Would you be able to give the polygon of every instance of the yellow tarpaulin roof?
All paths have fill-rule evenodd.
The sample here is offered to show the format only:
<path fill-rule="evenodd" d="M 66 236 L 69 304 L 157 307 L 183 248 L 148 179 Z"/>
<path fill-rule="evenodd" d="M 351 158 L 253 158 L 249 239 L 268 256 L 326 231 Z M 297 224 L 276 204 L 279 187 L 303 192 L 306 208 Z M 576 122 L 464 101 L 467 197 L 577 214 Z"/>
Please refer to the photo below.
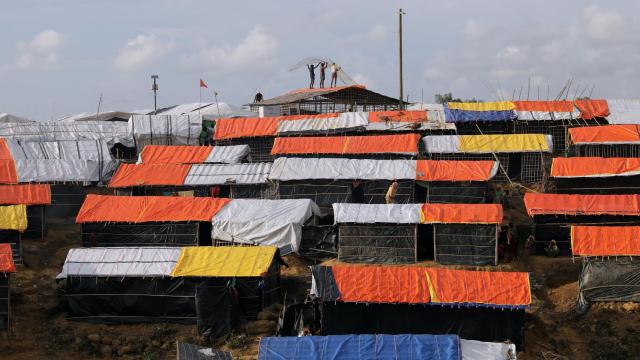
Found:
<path fill-rule="evenodd" d="M 17 230 L 21 232 L 27 229 L 26 205 L 13 205 L 11 206 L 0 206 L 0 230 Z"/>
<path fill-rule="evenodd" d="M 462 152 L 520 152 L 541 151 L 546 152 L 550 151 L 547 141 L 544 134 L 500 134 L 498 135 L 464 135 L 460 136 L 459 150 Z"/>
<path fill-rule="evenodd" d="M 200 276 L 207 277 L 257 277 L 268 271 L 276 252 L 276 247 L 258 246 L 248 246 L 246 247 L 184 247 L 176 264 L 172 273 L 172 277 L 196 277 Z"/>
<path fill-rule="evenodd" d="M 515 104 L 510 101 L 501 101 L 497 102 L 449 102 L 448 105 L 449 109 L 455 110 L 474 111 L 506 111 L 515 109 Z"/>

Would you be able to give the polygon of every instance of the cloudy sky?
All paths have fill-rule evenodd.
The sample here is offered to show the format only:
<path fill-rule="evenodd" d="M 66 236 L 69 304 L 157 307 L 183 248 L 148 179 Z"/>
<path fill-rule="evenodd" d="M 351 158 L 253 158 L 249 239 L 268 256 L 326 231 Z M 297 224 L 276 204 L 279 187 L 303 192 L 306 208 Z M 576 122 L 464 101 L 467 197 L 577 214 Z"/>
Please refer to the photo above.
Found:
<path fill-rule="evenodd" d="M 211 88 L 218 90 L 220 100 L 235 104 L 248 103 L 258 88 L 267 98 L 308 84 L 306 69 L 290 72 L 289 67 L 308 56 L 327 56 L 340 63 L 348 74 L 371 89 L 397 97 L 397 7 L 404 8 L 405 92 L 411 101 L 432 101 L 435 93 L 450 92 L 459 97 L 492 100 L 499 98 L 524 97 L 531 81 L 530 97 L 555 97 L 568 79 L 573 77 L 572 96 L 574 91 L 588 93 L 594 85 L 593 97 L 616 98 L 638 98 L 640 93 L 640 22 L 633 19 L 640 11 L 639 1 L 503 1 L 409 0 L 401 2 L 383 1 L 322 1 L 280 0 L 276 1 L 116 0 L 23 0 L 4 3 L 0 39 L 0 111 L 46 121 L 67 114 L 96 111 L 99 97 L 103 97 L 101 110 L 129 110 L 154 107 L 149 76 L 154 73 L 160 76 L 159 106 L 198 101 L 198 79 L 203 78 Z M 204 99 L 213 99 L 210 91 L 203 94 Z"/>

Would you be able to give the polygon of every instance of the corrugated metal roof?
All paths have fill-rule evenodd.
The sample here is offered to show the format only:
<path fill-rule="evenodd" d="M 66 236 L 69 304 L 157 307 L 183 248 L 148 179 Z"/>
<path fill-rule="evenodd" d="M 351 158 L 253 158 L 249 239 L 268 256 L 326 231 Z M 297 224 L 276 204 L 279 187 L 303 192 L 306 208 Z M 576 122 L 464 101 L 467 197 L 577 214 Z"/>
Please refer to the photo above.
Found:
<path fill-rule="evenodd" d="M 192 166 L 184 182 L 185 185 L 211 185 L 234 184 L 259 184 L 266 183 L 267 179 L 272 167 L 272 163 L 248 163 L 244 164 L 197 164 Z"/>

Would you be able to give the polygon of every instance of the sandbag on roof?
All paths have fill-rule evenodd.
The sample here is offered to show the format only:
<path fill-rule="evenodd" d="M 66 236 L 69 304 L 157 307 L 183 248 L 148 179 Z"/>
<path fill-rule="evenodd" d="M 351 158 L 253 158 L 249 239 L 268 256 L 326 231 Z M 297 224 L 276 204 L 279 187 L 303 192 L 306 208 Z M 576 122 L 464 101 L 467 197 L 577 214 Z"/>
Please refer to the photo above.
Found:
<path fill-rule="evenodd" d="M 503 217 L 503 210 L 501 204 L 444 204 L 428 203 L 422 205 L 422 223 L 462 223 L 485 224 L 501 224 Z"/>
<path fill-rule="evenodd" d="M 238 163 L 249 154 L 250 150 L 249 145 L 223 146 L 182 146 L 160 145 L 146 145 L 140 155 L 140 163 L 149 164 L 189 164 L 212 163 Z"/>
<path fill-rule="evenodd" d="M 9 206 L 0 206 L 0 230 L 16 230 L 22 232 L 27 229 L 27 224 L 26 205 L 11 205 Z"/>
<path fill-rule="evenodd" d="M 57 276 L 57 280 L 73 276 L 118 277 L 166 277 L 170 276 L 181 253 L 181 248 L 163 247 L 158 248 L 152 247 L 131 247 L 117 248 L 79 248 L 69 250 L 61 272 Z"/>
<path fill-rule="evenodd" d="M 334 223 L 385 223 L 408 224 L 416 224 L 420 223 L 421 217 L 421 210 L 422 204 L 362 204 L 340 203 L 333 203 Z"/>
<path fill-rule="evenodd" d="M 640 124 L 640 100 L 636 99 L 629 99 L 625 100 L 607 100 L 608 106 L 610 113 L 607 117 L 607 122 L 610 124 Z"/>
<path fill-rule="evenodd" d="M 177 277 L 259 277 L 266 273 L 274 260 L 277 248 L 268 246 L 226 247 L 213 247 L 206 246 L 202 247 L 184 247 L 170 276 Z"/>
<path fill-rule="evenodd" d="M 418 359 L 441 360 L 457 360 L 461 358 L 461 353 L 458 335 L 407 335 L 341 335 L 319 336 L 289 337 L 265 337 L 261 338 L 259 347 L 258 360 L 308 359 L 321 360 L 376 359 Z"/>
<path fill-rule="evenodd" d="M 113 188 L 138 186 L 171 185 L 182 185 L 191 167 L 189 164 L 130 164 L 122 163 L 117 170 L 109 183 L 108 187 Z"/>
<path fill-rule="evenodd" d="M 234 199 L 212 218 L 212 239 L 217 239 L 242 243 L 275 246 L 281 249 L 283 255 L 292 252 L 297 252 L 300 244 L 302 233 L 302 226 L 311 216 L 320 212 L 316 204 L 308 199 L 284 200 L 238 199 Z"/>
<path fill-rule="evenodd" d="M 329 158 L 278 158 L 274 161 L 269 179 L 282 181 L 316 179 L 359 179 L 374 180 L 415 179 L 416 171 L 416 164 L 415 160 L 385 160 L 363 159 Z"/>
<path fill-rule="evenodd" d="M 640 175 L 640 158 L 612 158 L 590 157 L 570 157 L 568 158 L 554 158 L 552 164 L 550 176 L 558 178 L 600 177 L 629 176 Z"/>
<path fill-rule="evenodd" d="M 534 152 L 552 152 L 553 147 L 551 135 L 537 134 L 497 134 L 495 135 L 449 135 L 425 136 L 423 139 L 427 153 L 491 153 Z"/>
<path fill-rule="evenodd" d="M 597 117 L 605 117 L 609 115 L 609 110 L 607 100 L 599 99 L 586 99 L 584 100 L 574 100 L 575 105 L 580 111 L 580 117 L 583 119 L 591 119 Z"/>
<path fill-rule="evenodd" d="M 7 205 L 23 204 L 26 205 L 46 205 L 51 204 L 51 192 L 50 185 L 46 184 L 25 184 L 23 185 L 0 185 L 0 204 Z"/>
<path fill-rule="evenodd" d="M 286 154 L 365 154 L 386 153 L 416 155 L 418 151 L 418 142 L 420 139 L 420 134 L 404 134 L 402 135 L 357 136 L 314 137 L 282 137 L 276 138 L 271 151 L 271 155 Z"/>
<path fill-rule="evenodd" d="M 486 181 L 492 178 L 496 175 L 499 165 L 497 161 L 479 161 L 435 160 L 417 160 L 416 180 L 425 181 Z"/>
<path fill-rule="evenodd" d="M 14 262 L 12 253 L 11 244 L 7 243 L 0 243 L 0 273 L 6 274 L 8 273 L 12 273 L 16 271 L 16 267 Z"/>
<path fill-rule="evenodd" d="M 573 256 L 640 256 L 640 226 L 574 226 L 571 226 L 571 248 Z"/>
<path fill-rule="evenodd" d="M 560 194 L 526 193 L 524 197 L 524 202 L 527 212 L 530 216 L 541 215 L 615 215 L 640 216 L 640 195 L 592 195 Z"/>
<path fill-rule="evenodd" d="M 640 125 L 627 124 L 623 125 L 615 125 L 593 126 L 569 128 L 569 132 L 572 143 L 577 145 L 586 144 L 640 144 Z"/>
<path fill-rule="evenodd" d="M 242 163 L 240 164 L 196 164 L 192 165 L 184 181 L 184 185 L 189 185 L 193 186 L 198 185 L 251 184 L 262 184 L 266 183 L 272 167 L 272 163 Z"/>
<path fill-rule="evenodd" d="M 540 101 L 529 100 L 525 101 L 513 101 L 515 108 L 516 115 L 518 120 L 551 120 L 576 119 L 580 117 L 580 112 L 574 105 L 572 101 L 566 100 L 544 100 Z"/>
<path fill-rule="evenodd" d="M 209 222 L 214 215 L 231 200 L 223 198 L 187 197 L 152 196 L 113 196 L 88 194 L 76 218 L 76 223 L 103 222 L 121 222 L 132 223 L 155 222 L 175 222 L 198 221 Z"/>

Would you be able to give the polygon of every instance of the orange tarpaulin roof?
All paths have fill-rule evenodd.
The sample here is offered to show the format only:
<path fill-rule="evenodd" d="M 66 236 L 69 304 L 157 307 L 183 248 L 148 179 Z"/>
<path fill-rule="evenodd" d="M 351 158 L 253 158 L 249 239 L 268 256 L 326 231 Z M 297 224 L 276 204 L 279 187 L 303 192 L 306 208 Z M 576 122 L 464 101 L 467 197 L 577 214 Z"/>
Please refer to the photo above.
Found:
<path fill-rule="evenodd" d="M 16 271 L 16 267 L 13 259 L 12 252 L 10 244 L 6 243 L 0 243 L 0 273 L 12 273 Z"/>
<path fill-rule="evenodd" d="M 401 135 L 359 136 L 314 137 L 286 137 L 276 138 L 271 153 L 272 155 L 281 154 L 358 154 L 381 153 L 391 153 L 414 154 L 418 153 L 418 142 L 420 139 L 420 134 L 405 134 Z"/>
<path fill-rule="evenodd" d="M 213 149 L 213 146 L 179 146 L 157 145 L 146 145 L 140 155 L 143 164 L 195 164 L 204 162 Z"/>
<path fill-rule="evenodd" d="M 571 244 L 573 256 L 640 256 L 640 226 L 571 226 Z"/>
<path fill-rule="evenodd" d="M 337 117 L 338 113 L 323 113 L 325 114 L 305 115 L 296 115 L 269 117 L 241 118 L 225 118 L 216 120 L 214 139 L 218 140 L 249 137 L 255 137 L 276 136 L 278 125 L 281 121 L 290 120 L 315 119 L 332 118 Z"/>
<path fill-rule="evenodd" d="M 370 123 L 391 121 L 396 122 L 425 122 L 428 120 L 427 111 L 425 110 L 421 110 L 403 111 L 397 110 L 395 111 L 374 111 L 368 112 L 368 120 Z"/>
<path fill-rule="evenodd" d="M 640 175 L 640 158 L 612 158 L 590 157 L 570 157 L 568 158 L 554 158 L 552 163 L 551 172 L 551 177 L 603 177 L 619 175 Z"/>
<path fill-rule="evenodd" d="M 524 197 L 524 201 L 527 212 L 530 216 L 558 214 L 569 215 L 615 215 L 640 216 L 640 195 L 588 195 L 566 194 L 556 194 L 526 193 Z"/>
<path fill-rule="evenodd" d="M 38 205 L 51 204 L 51 194 L 50 185 L 46 184 L 26 184 L 22 185 L 0 185 L 0 204 L 5 205 L 16 205 L 20 204 L 29 205 Z"/>
<path fill-rule="evenodd" d="M 185 164 L 126 164 L 122 163 L 119 167 L 109 183 L 108 187 L 112 188 L 137 186 L 172 185 L 183 185 L 186 177 L 190 169 L 191 165 Z"/>
<path fill-rule="evenodd" d="M 492 224 L 498 224 L 502 222 L 503 216 L 503 210 L 501 204 L 443 204 L 427 203 L 422 205 L 422 212 L 421 217 L 423 223 L 469 223 Z"/>
<path fill-rule="evenodd" d="M 425 181 L 486 181 L 492 178 L 495 174 L 497 170 L 497 162 L 493 161 L 437 160 L 417 160 L 416 171 L 416 180 Z"/>
<path fill-rule="evenodd" d="M 581 114 L 581 118 L 586 119 L 591 119 L 595 117 L 605 117 L 609 115 L 609 110 L 607 101 L 602 99 L 596 99 L 592 100 L 575 100 L 576 107 L 580 110 Z"/>
<path fill-rule="evenodd" d="M 574 108 L 573 101 L 560 100 L 558 101 L 513 101 L 516 111 L 537 111 L 560 112 L 572 112 Z"/>
<path fill-rule="evenodd" d="M 0 183 L 9 184 L 13 184 L 17 183 L 17 173 L 14 161 L 11 152 L 4 139 L 0 139 Z"/>
<path fill-rule="evenodd" d="M 453 304 L 457 303 L 472 304 L 482 304 L 502 306 L 528 306 L 531 302 L 531 298 L 528 273 L 451 270 L 440 268 L 431 268 L 412 266 L 359 266 L 337 265 L 331 267 L 340 295 L 339 301 L 346 302 L 405 303 L 413 304 L 436 303 Z"/>
<path fill-rule="evenodd" d="M 572 144 L 614 144 L 619 143 L 623 144 L 628 143 L 640 143 L 640 125 L 628 124 L 622 125 L 612 125 L 598 126 L 578 127 L 570 128 L 569 132 Z"/>
<path fill-rule="evenodd" d="M 95 195 L 89 194 L 86 198 L 78 214 L 76 223 L 101 222 L 123 222 L 132 223 L 155 222 L 172 222 L 203 221 L 210 222 L 213 216 L 231 200 L 222 198 L 187 197 L 151 196 L 115 196 Z"/>

